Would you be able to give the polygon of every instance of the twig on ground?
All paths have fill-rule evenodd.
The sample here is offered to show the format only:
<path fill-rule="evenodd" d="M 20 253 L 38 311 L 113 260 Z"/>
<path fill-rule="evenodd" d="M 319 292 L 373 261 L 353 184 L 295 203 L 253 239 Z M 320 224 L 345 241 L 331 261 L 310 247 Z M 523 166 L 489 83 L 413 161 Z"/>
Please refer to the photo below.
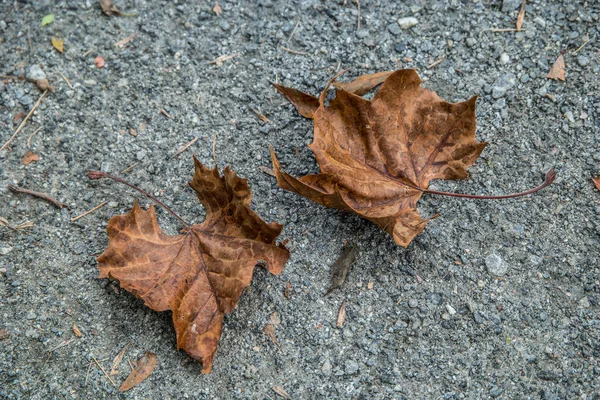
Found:
<path fill-rule="evenodd" d="M 298 55 L 309 55 L 309 53 L 300 51 L 293 50 L 283 46 L 280 46 L 281 49 L 290 53 Z"/>
<path fill-rule="evenodd" d="M 195 143 L 198 139 L 197 135 L 196 137 L 187 143 L 179 147 L 173 155 L 169 157 L 171 159 L 176 157 L 182 153 Z"/>
<path fill-rule="evenodd" d="M 506 32 L 515 32 L 520 31 L 518 32 L 526 31 L 522 29 L 521 30 L 514 28 L 492 28 L 490 29 L 486 29 L 483 31 L 488 31 L 497 33 Z"/>
<path fill-rule="evenodd" d="M 56 70 L 61 76 L 63 78 L 70 88 L 74 88 L 73 87 L 70 81 L 57 67 Z"/>
<path fill-rule="evenodd" d="M 82 57 L 86 57 L 88 55 L 95 50 L 92 48 L 89 49 L 89 50 L 82 55 Z"/>
<path fill-rule="evenodd" d="M 49 350 L 48 349 L 48 353 L 51 353 L 58 349 L 68 345 L 76 340 L 76 338 L 73 338 L 67 341 L 63 341 L 58 345 Z"/>
<path fill-rule="evenodd" d="M 289 43 L 293 36 L 298 26 L 300 21 L 297 21 L 297 22 L 295 26 L 290 34 L 286 43 Z"/>
<path fill-rule="evenodd" d="M 40 126 L 30 135 L 27 141 L 27 146 L 29 149 L 31 142 L 31 141 L 34 135 L 35 135 L 40 131 L 42 127 Z"/>
<path fill-rule="evenodd" d="M 8 140 L 0 149 L 0 151 L 1 151 L 8 147 L 8 146 L 11 142 L 21 130 L 24 126 L 35 110 L 37 109 L 48 90 L 45 90 L 40 97 L 33 107 L 13 134 Z"/>
<path fill-rule="evenodd" d="M 442 58 L 434 62 L 426 67 L 426 69 L 431 69 L 436 66 L 442 62 L 446 59 L 446 57 L 442 57 Z"/>
<path fill-rule="evenodd" d="M 138 163 L 135 163 L 131 165 L 122 171 L 120 172 L 122 173 L 126 173 L 133 169 Z"/>
<path fill-rule="evenodd" d="M 112 378 L 106 372 L 99 362 L 97 361 L 95 357 L 92 357 L 93 360 L 96 364 L 101 370 L 103 373 L 109 380 L 113 385 L 114 386 L 116 386 L 116 384 Z"/>
<path fill-rule="evenodd" d="M 8 185 L 9 190 L 16 193 L 21 193 L 28 194 L 35 197 L 45 200 L 53 204 L 57 207 L 62 209 L 63 208 L 68 208 L 68 205 L 59 201 L 44 193 L 38 192 L 23 188 L 13 185 Z"/>
<path fill-rule="evenodd" d="M 590 40 L 588 38 L 582 45 L 575 50 L 574 50 L 572 54 L 576 54 L 578 52 L 585 46 L 589 43 Z"/>
<path fill-rule="evenodd" d="M 100 204 L 89 210 L 75 217 L 71 218 L 71 222 L 73 222 L 83 217 L 88 215 L 93 212 L 107 204 L 107 201 L 105 201 Z"/>
<path fill-rule="evenodd" d="M 357 4 L 357 30 L 360 30 L 361 26 L 361 9 L 360 0 L 355 0 Z"/>

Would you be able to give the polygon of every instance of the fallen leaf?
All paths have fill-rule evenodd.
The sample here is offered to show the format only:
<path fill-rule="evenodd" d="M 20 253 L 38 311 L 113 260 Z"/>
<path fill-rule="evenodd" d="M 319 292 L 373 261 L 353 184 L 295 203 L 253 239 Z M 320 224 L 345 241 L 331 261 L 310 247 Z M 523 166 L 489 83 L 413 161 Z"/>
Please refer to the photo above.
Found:
<path fill-rule="evenodd" d="M 123 358 L 130 343 L 127 343 L 120 352 L 116 355 L 114 359 L 111 367 L 110 374 L 111 376 L 116 375 L 119 373 L 118 368 Z"/>
<path fill-rule="evenodd" d="M 78 337 L 82 337 L 82 333 L 81 331 L 76 324 L 73 324 L 73 330 L 74 334 Z"/>
<path fill-rule="evenodd" d="M 136 386 L 149 376 L 155 368 L 157 363 L 157 358 L 156 354 L 147 351 L 145 355 L 137 361 L 136 367 L 132 370 L 130 374 L 119 388 L 119 391 L 122 392 L 126 391 Z"/>
<path fill-rule="evenodd" d="M 4 340 L 9 338 L 10 337 L 10 333 L 2 329 L 0 329 L 0 340 Z"/>
<path fill-rule="evenodd" d="M 94 60 L 94 64 L 95 64 L 97 68 L 103 68 L 105 64 L 105 61 L 103 57 L 99 56 L 97 56 Z"/>
<path fill-rule="evenodd" d="M 260 171 L 272 176 L 275 177 L 275 174 L 273 170 L 272 169 L 265 166 L 258 166 L 258 168 Z"/>
<path fill-rule="evenodd" d="M 368 281 L 367 288 L 368 290 L 372 290 L 374 286 L 374 282 L 370 281 L 369 283 Z"/>
<path fill-rule="evenodd" d="M 272 390 L 281 397 L 285 399 L 290 399 L 290 397 L 286 391 L 280 386 L 275 386 L 271 388 L 273 389 Z"/>
<path fill-rule="evenodd" d="M 339 310 L 337 319 L 336 323 L 336 327 L 340 328 L 341 327 L 342 327 L 345 321 L 345 317 L 346 313 L 345 308 L 346 304 L 346 300 L 344 299 L 341 305 Z"/>
<path fill-rule="evenodd" d="M 269 337 L 274 344 L 278 344 L 278 342 L 275 335 L 275 328 L 274 324 L 270 323 L 267 323 L 263 329 L 263 332 Z"/>
<path fill-rule="evenodd" d="M 116 47 L 120 47 L 122 48 L 131 41 L 137 36 L 137 33 L 135 33 L 119 41 L 114 44 Z"/>
<path fill-rule="evenodd" d="M 36 154 L 30 151 L 26 151 L 24 156 L 22 157 L 21 161 L 23 165 L 27 165 L 35 161 L 37 161 L 39 160 L 39 156 Z"/>
<path fill-rule="evenodd" d="M 13 117 L 13 121 L 16 122 L 23 118 L 25 115 L 25 113 L 23 112 L 19 112 Z"/>
<path fill-rule="evenodd" d="M 346 279 L 349 270 L 351 266 L 355 260 L 358 252 L 358 248 L 355 244 L 350 246 L 346 247 L 342 253 L 335 262 L 331 269 L 331 281 L 330 286 L 325 294 L 326 297 L 330 293 L 335 289 L 342 286 Z"/>
<path fill-rule="evenodd" d="M 292 88 L 282 86 L 274 83 L 273 86 L 282 94 L 286 97 L 291 104 L 295 107 L 299 114 L 307 118 L 313 118 L 313 114 L 319 107 L 319 100 L 313 96 Z"/>
<path fill-rule="evenodd" d="M 216 0 L 215 3 L 212 9 L 216 16 L 220 16 L 222 13 L 222 9 Z"/>
<path fill-rule="evenodd" d="M 260 120 L 266 123 L 269 123 L 270 121 L 266 116 L 255 109 L 253 108 L 250 109 L 256 114 L 256 115 Z"/>
<path fill-rule="evenodd" d="M 292 286 L 290 282 L 288 281 L 286 285 L 286 287 L 284 293 L 284 297 L 287 299 L 289 299 L 290 295 L 291 287 Z"/>
<path fill-rule="evenodd" d="M 61 53 L 63 53 L 64 49 L 64 41 L 61 37 L 53 36 L 52 35 L 51 40 L 52 46 L 58 51 Z"/>
<path fill-rule="evenodd" d="M 54 21 L 55 15 L 53 14 L 49 14 L 45 16 L 44 16 L 41 22 L 41 26 L 45 26 L 50 24 Z"/>
<path fill-rule="evenodd" d="M 459 179 L 468 177 L 466 168 L 475 162 L 486 144 L 475 141 L 475 97 L 463 102 L 451 104 L 444 101 L 435 93 L 420 87 L 421 81 L 415 70 L 398 70 L 388 77 L 371 101 L 343 90 L 337 92 L 336 97 L 327 108 L 324 104 L 325 90 L 321 95 L 318 108 L 314 113 L 314 140 L 310 146 L 321 168 L 321 174 L 308 175 L 298 179 L 282 171 L 272 148 L 271 155 L 279 186 L 307 197 L 315 202 L 331 207 L 354 212 L 370 220 L 392 235 L 397 245 L 406 246 L 424 229 L 429 219 L 422 219 L 415 206 L 432 179 Z"/>
<path fill-rule="evenodd" d="M 98 258 L 101 279 L 107 277 L 120 281 L 120 286 L 141 298 L 147 306 L 157 311 L 173 310 L 172 317 L 177 337 L 177 347 L 184 350 L 203 365 L 203 373 L 210 372 L 222 330 L 224 315 L 231 312 L 236 305 L 244 288 L 250 285 L 254 268 L 258 260 L 263 260 L 268 270 L 274 274 L 280 274 L 290 254 L 283 244 L 276 245 L 275 241 L 284 226 L 277 223 L 266 224 L 250 207 L 251 193 L 247 180 L 239 178 L 227 167 L 221 176 L 216 168 L 208 169 L 195 158 L 195 173 L 190 185 L 206 209 L 206 217 L 203 223 L 187 227 L 181 235 L 169 236 L 163 233 L 158 224 L 153 205 L 146 211 L 142 210 L 137 202 L 130 213 L 111 218 L 107 230 L 110 241 L 108 247 Z"/>
<path fill-rule="evenodd" d="M 565 81 L 565 64 L 564 59 L 562 54 L 560 54 L 553 65 L 552 66 L 549 72 L 546 77 L 550 79 L 556 80 L 560 80 Z"/>
<path fill-rule="evenodd" d="M 526 0 L 523 0 L 517 19 L 516 23 L 516 27 L 517 31 L 520 31 L 521 30 L 524 19 L 525 13 Z"/>
<path fill-rule="evenodd" d="M 360 96 L 365 94 L 371 90 L 385 81 L 394 71 L 385 71 L 372 74 L 363 75 L 359 77 L 348 83 L 334 82 L 334 86 L 338 89 L 342 89 Z"/>
<path fill-rule="evenodd" d="M 113 6 L 112 0 L 100 0 L 100 5 L 104 13 L 108 16 L 116 15 L 120 15 L 122 14 L 120 10 L 114 5 Z"/>
<path fill-rule="evenodd" d="M 593 178 L 593 182 L 597 189 L 600 190 L 600 177 L 596 177 L 598 178 Z"/>

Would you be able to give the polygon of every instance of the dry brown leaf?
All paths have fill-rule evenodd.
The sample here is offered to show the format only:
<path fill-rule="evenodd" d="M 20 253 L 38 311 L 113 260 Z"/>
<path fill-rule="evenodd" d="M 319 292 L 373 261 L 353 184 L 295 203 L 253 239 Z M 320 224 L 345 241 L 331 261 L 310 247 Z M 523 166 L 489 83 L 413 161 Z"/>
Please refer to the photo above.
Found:
<path fill-rule="evenodd" d="M 596 177 L 598 178 L 593 178 L 593 182 L 595 186 L 599 191 L 600 189 L 600 177 Z"/>
<path fill-rule="evenodd" d="M 51 85 L 50 84 L 48 80 L 44 78 L 40 79 L 39 78 L 36 82 L 36 86 L 42 91 L 49 90 L 53 93 L 55 92 L 55 88 Z"/>
<path fill-rule="evenodd" d="M 517 31 L 520 31 L 521 30 L 524 19 L 525 13 L 526 0 L 523 0 L 517 19 L 516 23 L 516 27 Z"/>
<path fill-rule="evenodd" d="M 292 287 L 291 282 L 288 281 L 286 285 L 286 287 L 284 293 L 284 297 L 289 300 L 291 288 Z"/>
<path fill-rule="evenodd" d="M 94 60 L 94 64 L 95 64 L 97 68 L 103 68 L 105 64 L 105 61 L 103 57 L 99 56 L 97 56 Z"/>
<path fill-rule="evenodd" d="M 73 329 L 72 327 L 74 334 L 78 337 L 82 337 L 82 333 L 81 331 L 76 324 L 73 324 Z"/>
<path fill-rule="evenodd" d="M 339 310 L 337 319 L 336 323 L 336 327 L 340 328 L 341 327 L 342 327 L 345 321 L 346 311 L 345 309 L 346 305 L 346 301 L 345 298 L 341 305 Z"/>
<path fill-rule="evenodd" d="M 286 391 L 280 386 L 275 386 L 271 388 L 273 389 L 272 390 L 281 397 L 285 399 L 290 399 L 290 397 Z"/>
<path fill-rule="evenodd" d="M 549 72 L 546 77 L 550 79 L 556 80 L 560 80 L 565 81 L 565 64 L 564 59 L 562 54 L 560 54 L 551 68 Z"/>
<path fill-rule="evenodd" d="M 392 236 L 398 245 L 407 246 L 425 227 L 429 219 L 422 219 L 415 206 L 432 179 L 460 179 L 468 177 L 466 168 L 475 162 L 486 144 L 475 141 L 475 97 L 463 102 L 452 104 L 442 100 L 436 93 L 420 87 L 421 81 L 415 70 L 399 70 L 390 75 L 370 101 L 346 91 L 339 91 L 328 107 L 324 106 L 325 89 L 321 95 L 318 108 L 314 113 L 314 140 L 310 146 L 321 169 L 321 174 L 305 176 L 299 179 L 283 172 L 272 148 L 271 155 L 279 186 L 307 197 L 315 202 L 334 208 L 355 212 L 377 224 Z"/>
<path fill-rule="evenodd" d="M 263 332 L 269 337 L 274 344 L 278 344 L 278 342 L 275 335 L 275 328 L 274 324 L 270 323 L 267 323 L 263 329 Z"/>
<path fill-rule="evenodd" d="M 330 293 L 335 289 L 342 286 L 346 279 L 348 273 L 351 266 L 354 262 L 356 258 L 358 252 L 358 248 L 355 244 L 350 246 L 346 247 L 342 253 L 335 262 L 331 269 L 331 281 L 330 286 L 325 294 L 326 297 Z"/>
<path fill-rule="evenodd" d="M 51 43 L 54 48 L 61 53 L 63 53 L 64 49 L 64 40 L 60 37 L 56 36 L 52 36 L 51 39 Z"/>
<path fill-rule="evenodd" d="M 36 154 L 30 151 L 26 151 L 24 155 L 21 160 L 21 161 L 23 165 L 27 165 L 33 162 L 38 161 L 39 161 L 39 156 Z"/>
<path fill-rule="evenodd" d="M 137 361 L 136 367 L 132 370 L 130 374 L 119 388 L 119 391 L 122 392 L 126 391 L 136 386 L 149 376 L 155 368 L 157 363 L 157 358 L 156 354 L 147 351 L 145 355 Z"/>
<path fill-rule="evenodd" d="M 122 14 L 120 10 L 112 3 L 112 0 L 100 0 L 100 5 L 104 13 L 108 16 L 116 15 L 120 15 Z"/>
<path fill-rule="evenodd" d="M 145 212 L 136 202 L 130 214 L 112 217 L 107 228 L 110 244 L 98 259 L 101 278 L 108 277 L 118 280 L 123 288 L 143 299 L 146 305 L 157 311 L 173 310 L 172 317 L 177 337 L 177 347 L 184 350 L 203 365 L 203 373 L 209 373 L 222 331 L 222 324 L 225 314 L 231 312 L 236 305 L 244 288 L 250 285 L 254 268 L 258 260 L 263 260 L 271 273 L 280 274 L 290 254 L 283 244 L 276 245 L 275 241 L 283 228 L 281 224 L 264 222 L 250 207 L 252 193 L 246 180 L 238 177 L 227 167 L 221 176 L 216 168 L 208 169 L 195 158 L 195 173 L 190 185 L 206 209 L 206 217 L 203 223 L 185 228 L 182 235 L 170 236 L 164 234 L 158 225 L 153 205 Z"/>
<path fill-rule="evenodd" d="M 123 358 L 130 343 L 127 343 L 123 348 L 115 357 L 112 364 L 110 372 L 110 376 L 116 375 L 120 372 L 118 369 L 121 362 Z"/>
<path fill-rule="evenodd" d="M 0 329 L 0 340 L 4 340 L 9 338 L 10 337 L 10 333 L 2 329 Z"/>
<path fill-rule="evenodd" d="M 365 94 L 385 81 L 394 71 L 385 71 L 372 74 L 362 75 L 352 81 L 347 83 L 335 82 L 332 84 L 338 89 L 342 89 L 360 96 Z"/>
<path fill-rule="evenodd" d="M 212 9 L 216 16 L 220 16 L 222 13 L 222 9 L 216 0 L 215 3 Z"/>
<path fill-rule="evenodd" d="M 282 86 L 274 83 L 274 87 L 282 94 L 286 97 L 291 104 L 296 108 L 299 114 L 307 118 L 313 118 L 313 114 L 319 107 L 319 99 L 309 94 L 304 93 L 298 90 L 291 88 Z"/>
<path fill-rule="evenodd" d="M 368 290 L 372 290 L 374 286 L 374 282 L 370 281 L 369 283 L 368 281 L 367 288 Z"/>

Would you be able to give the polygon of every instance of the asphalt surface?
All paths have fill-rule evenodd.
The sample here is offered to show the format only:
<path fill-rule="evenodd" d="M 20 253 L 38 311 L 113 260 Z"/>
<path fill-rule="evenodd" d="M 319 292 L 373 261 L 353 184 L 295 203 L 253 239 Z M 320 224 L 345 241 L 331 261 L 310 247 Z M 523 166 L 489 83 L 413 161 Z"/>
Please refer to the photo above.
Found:
<path fill-rule="evenodd" d="M 42 95 L 34 83 L 11 76 L 46 77 L 56 92 L 48 92 L 24 127 L 0 154 L 0 215 L 13 227 L 30 221 L 34 226 L 15 229 L 0 225 L 0 399 L 125 398 L 281 399 L 273 388 L 280 387 L 293 399 L 370 399 L 591 399 L 600 398 L 600 269 L 598 264 L 600 197 L 590 178 L 600 174 L 599 2 L 528 0 L 522 32 L 489 30 L 514 28 L 521 1 L 360 1 L 360 30 L 357 1 L 221 1 L 222 15 L 215 16 L 212 1 L 119 1 L 115 4 L 130 17 L 105 17 L 96 1 L 0 1 L 0 144 L 6 143 Z M 499 201 L 462 200 L 425 195 L 418 205 L 422 216 L 440 214 L 408 248 L 402 248 L 374 225 L 354 215 L 323 207 L 278 188 L 274 179 L 257 168 L 270 165 L 269 145 L 273 145 L 285 171 L 299 176 L 319 170 L 309 148 L 313 123 L 301 117 L 270 85 L 275 81 L 317 94 L 330 77 L 343 68 L 351 68 L 349 76 L 400 68 L 417 68 L 426 86 L 450 102 L 477 96 L 478 141 L 490 142 L 465 181 L 431 183 L 437 190 L 500 195 L 539 185 L 547 169 L 555 167 L 558 178 L 552 186 L 530 197 Z M 100 169 L 126 178 L 164 200 L 187 221 L 201 222 L 204 211 L 187 185 L 193 171 L 192 153 L 212 167 L 214 136 L 218 167 L 229 165 L 249 181 L 254 193 L 253 207 L 265 220 L 285 223 L 282 239 L 289 239 L 291 258 L 281 276 L 272 276 L 259 267 L 234 312 L 225 319 L 223 335 L 211 374 L 200 375 L 200 366 L 177 348 L 170 314 L 153 312 L 113 282 L 98 279 L 96 257 L 107 245 L 106 227 L 109 217 L 129 211 L 138 194 L 120 184 L 86 179 L 86 171 Z M 360 251 L 344 286 L 325 297 L 331 267 L 346 244 L 356 241 Z M 132 390 L 119 395 L 117 388 L 129 373 L 128 359 L 134 362 L 148 350 L 158 355 L 158 366 L 151 376 Z M 47 193 L 70 207 L 61 209 L 34 197 L 9 192 L 10 184 Z M 566 62 L 566 82 L 545 78 L 560 53 Z M 116 354 L 131 343 L 112 383 L 97 365 L 108 372 Z M 158 210 L 160 226 L 173 235 L 180 227 L 175 219 Z M 337 312 L 346 300 L 345 325 L 336 328 Z M 21 162 L 27 150 L 39 155 L 39 160 L 26 165 Z M 63 54 L 52 48 L 51 36 L 64 39 Z M 275 342 L 262 331 L 268 322 L 275 322 Z M 104 202 L 105 206 L 75 221 L 70 219 Z M 178 148 L 195 138 L 199 139 L 180 155 L 173 157 Z M 43 16 L 56 14 L 52 24 L 41 26 Z M 134 34 L 134 38 L 121 48 L 114 44 Z M 97 55 L 105 59 L 103 69 L 94 65 Z M 253 110 L 269 118 L 263 122 Z M 74 323 L 83 336 L 74 335 Z"/>

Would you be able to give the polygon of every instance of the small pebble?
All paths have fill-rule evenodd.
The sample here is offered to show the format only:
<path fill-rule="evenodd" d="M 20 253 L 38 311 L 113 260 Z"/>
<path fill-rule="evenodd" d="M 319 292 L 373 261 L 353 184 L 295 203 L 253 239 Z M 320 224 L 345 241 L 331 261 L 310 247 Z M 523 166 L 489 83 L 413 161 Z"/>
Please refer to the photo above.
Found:
<path fill-rule="evenodd" d="M 580 305 L 585 308 L 589 308 L 590 307 L 590 303 L 588 297 L 586 296 L 587 297 L 583 297 L 579 302 Z"/>
<path fill-rule="evenodd" d="M 446 304 L 446 308 L 449 314 L 451 315 L 455 315 L 456 314 L 456 310 L 451 306 L 452 305 Z"/>
<path fill-rule="evenodd" d="M 488 270 L 492 275 L 499 276 L 505 275 L 508 271 L 508 267 L 501 257 L 496 254 L 491 254 L 486 257 L 485 262 Z"/>
<path fill-rule="evenodd" d="M 223 20 L 220 22 L 220 26 L 223 31 L 227 31 L 230 30 L 231 26 L 230 25 L 227 21 Z"/>
<path fill-rule="evenodd" d="M 393 34 L 396 35 L 400 34 L 401 32 L 401 30 L 397 23 L 393 23 L 388 25 L 388 31 Z"/>
<path fill-rule="evenodd" d="M 590 61 L 588 57 L 583 55 L 579 55 L 577 58 L 577 62 L 579 66 L 584 67 L 588 65 Z"/>
<path fill-rule="evenodd" d="M 347 360 L 345 364 L 345 373 L 349 375 L 352 375 L 358 372 L 359 368 L 359 367 L 358 363 L 352 360 Z"/>
<path fill-rule="evenodd" d="M 418 305 L 418 301 L 415 299 L 410 299 L 408 302 L 409 307 L 414 308 L 416 308 Z"/>
<path fill-rule="evenodd" d="M 506 53 L 502 53 L 500 57 L 500 63 L 504 65 L 509 63 L 510 59 L 509 55 Z"/>
<path fill-rule="evenodd" d="M 41 79 L 46 79 L 46 75 L 44 71 L 36 64 L 32 64 L 27 70 L 26 76 L 27 80 L 31 82 L 35 82 Z"/>
<path fill-rule="evenodd" d="M 408 29 L 418 24 L 418 20 L 416 18 L 412 17 L 405 17 L 397 20 L 398 25 L 403 29 Z"/>
<path fill-rule="evenodd" d="M 6 29 L 7 28 L 7 24 L 4 20 L 0 20 L 0 30 L 2 30 L 2 31 Z"/>

